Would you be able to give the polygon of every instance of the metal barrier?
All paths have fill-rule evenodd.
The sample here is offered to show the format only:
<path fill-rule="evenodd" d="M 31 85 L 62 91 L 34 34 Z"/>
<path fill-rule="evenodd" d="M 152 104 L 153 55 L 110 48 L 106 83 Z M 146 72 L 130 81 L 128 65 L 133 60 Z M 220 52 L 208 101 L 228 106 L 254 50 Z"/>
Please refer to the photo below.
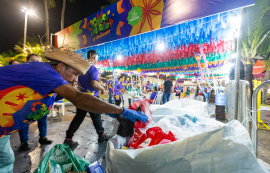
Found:
<path fill-rule="evenodd" d="M 255 122 L 255 126 L 253 122 L 252 129 L 252 141 L 254 149 L 256 156 L 258 155 L 257 149 L 257 145 L 258 137 L 257 139 L 258 134 L 257 127 L 258 122 L 257 111 L 258 111 L 257 108 L 257 98 L 258 94 L 261 89 L 262 88 L 270 84 L 270 80 L 267 81 L 259 85 L 255 90 L 252 96 L 252 116 Z"/>
<path fill-rule="evenodd" d="M 226 113 L 228 116 L 228 120 L 230 121 L 234 119 L 235 119 L 242 123 L 243 125 L 248 131 L 251 137 L 250 120 L 251 120 L 248 114 L 249 114 L 251 105 L 250 86 L 249 82 L 244 80 L 240 80 L 239 83 L 239 94 L 237 115 L 235 115 L 235 96 L 234 98 L 236 87 L 236 82 L 234 81 L 229 81 L 231 82 L 226 85 Z"/>

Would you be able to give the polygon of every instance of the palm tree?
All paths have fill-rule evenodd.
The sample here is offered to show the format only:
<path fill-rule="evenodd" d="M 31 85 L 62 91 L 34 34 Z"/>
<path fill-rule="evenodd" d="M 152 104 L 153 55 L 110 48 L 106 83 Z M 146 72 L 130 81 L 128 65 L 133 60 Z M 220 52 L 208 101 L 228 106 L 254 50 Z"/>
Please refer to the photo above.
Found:
<path fill-rule="evenodd" d="M 12 60 L 16 60 L 14 59 L 19 60 L 14 57 L 17 55 L 17 54 L 11 50 L 7 50 L 9 51 L 3 52 L 0 54 L 0 66 L 8 65 L 8 63 Z"/>
<path fill-rule="evenodd" d="M 100 7 L 101 10 L 109 6 L 110 5 L 115 4 L 113 3 L 120 1 L 118 0 L 108 0 L 106 1 L 110 4 L 108 5 L 104 5 Z"/>
<path fill-rule="evenodd" d="M 32 45 L 28 42 L 27 42 L 25 47 L 26 49 L 27 54 L 26 55 L 23 51 L 23 48 L 21 46 L 17 45 L 16 44 L 14 48 L 18 54 L 13 57 L 16 59 L 18 59 L 23 62 L 26 62 L 26 57 L 28 54 L 32 54 L 33 53 L 39 55 L 42 59 L 43 61 L 44 59 L 44 53 L 45 49 L 44 45 L 43 47 L 39 44 L 34 44 Z"/>
<path fill-rule="evenodd" d="M 46 40 L 45 45 L 49 45 L 50 32 L 49 31 L 49 11 L 47 11 L 51 8 L 55 8 L 56 5 L 55 0 L 43 0 L 44 5 L 45 9 L 45 13 L 46 25 Z"/>
<path fill-rule="evenodd" d="M 255 63 L 256 56 L 269 57 L 270 53 L 270 21 L 269 23 L 270 17 L 270 0 L 256 0 L 255 5 L 244 9 L 244 11 L 242 19 L 243 23 L 242 34 L 242 59 L 244 63 L 245 61 L 246 67 L 246 80 L 248 80 L 252 87 L 252 70 Z M 265 76 L 269 81 L 269 71 Z M 251 96 L 253 90 L 251 88 Z"/>
<path fill-rule="evenodd" d="M 62 10 L 61 15 L 61 30 L 65 29 L 64 28 L 64 20 L 66 5 L 66 0 L 63 0 Z M 69 2 L 72 2 L 70 3 L 77 1 L 75 0 L 69 0 Z"/>

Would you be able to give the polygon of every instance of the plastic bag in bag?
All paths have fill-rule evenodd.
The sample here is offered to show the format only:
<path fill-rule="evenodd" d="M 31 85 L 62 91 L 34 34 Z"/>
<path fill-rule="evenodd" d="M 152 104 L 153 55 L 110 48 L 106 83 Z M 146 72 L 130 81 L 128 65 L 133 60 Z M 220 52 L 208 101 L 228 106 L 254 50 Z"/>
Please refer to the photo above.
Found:
<path fill-rule="evenodd" d="M 142 128 L 146 127 L 148 123 L 152 121 L 153 119 L 152 114 L 150 110 L 150 103 L 151 103 L 149 99 L 142 99 L 144 100 L 140 100 L 135 102 L 131 105 L 130 104 L 129 109 L 134 110 L 140 111 L 146 114 L 148 118 L 148 121 L 145 123 L 144 123 L 141 121 L 136 121 L 134 125 L 134 127 L 135 129 Z"/>
<path fill-rule="evenodd" d="M 68 145 L 62 144 L 57 144 L 47 153 L 41 161 L 38 167 L 35 171 L 35 173 L 65 173 L 64 168 L 67 169 L 67 167 L 71 167 L 71 166 L 67 164 L 72 163 L 72 166 L 71 171 L 79 172 L 83 172 L 87 170 L 87 169 L 90 164 L 90 162 L 85 159 L 76 157 L 71 150 Z"/>

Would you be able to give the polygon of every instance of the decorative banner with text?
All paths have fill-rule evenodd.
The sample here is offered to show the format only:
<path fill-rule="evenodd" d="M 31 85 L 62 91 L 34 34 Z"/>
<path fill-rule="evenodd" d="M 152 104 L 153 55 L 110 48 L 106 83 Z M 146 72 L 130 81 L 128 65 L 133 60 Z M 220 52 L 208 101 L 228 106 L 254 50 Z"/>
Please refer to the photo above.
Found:
<path fill-rule="evenodd" d="M 242 7 L 249 6 L 255 4 L 255 0 L 219 0 L 217 1 L 209 0 L 138 0 L 120 0 L 120 1 L 86 18 L 85 18 L 57 33 L 56 45 L 68 45 L 77 49 L 88 47 L 123 38 L 132 36 L 151 31 L 177 24 L 188 21 L 223 12 Z"/>

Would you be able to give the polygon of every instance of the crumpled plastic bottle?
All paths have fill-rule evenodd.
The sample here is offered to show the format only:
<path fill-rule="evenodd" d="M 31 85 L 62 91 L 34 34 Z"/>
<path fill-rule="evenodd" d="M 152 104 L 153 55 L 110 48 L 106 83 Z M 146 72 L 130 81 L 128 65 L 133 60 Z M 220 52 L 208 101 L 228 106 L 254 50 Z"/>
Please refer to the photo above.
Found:
<path fill-rule="evenodd" d="M 191 116 L 187 114 L 183 116 L 187 118 L 190 120 L 194 123 L 195 123 L 199 120 L 197 119 L 199 118 Z"/>

